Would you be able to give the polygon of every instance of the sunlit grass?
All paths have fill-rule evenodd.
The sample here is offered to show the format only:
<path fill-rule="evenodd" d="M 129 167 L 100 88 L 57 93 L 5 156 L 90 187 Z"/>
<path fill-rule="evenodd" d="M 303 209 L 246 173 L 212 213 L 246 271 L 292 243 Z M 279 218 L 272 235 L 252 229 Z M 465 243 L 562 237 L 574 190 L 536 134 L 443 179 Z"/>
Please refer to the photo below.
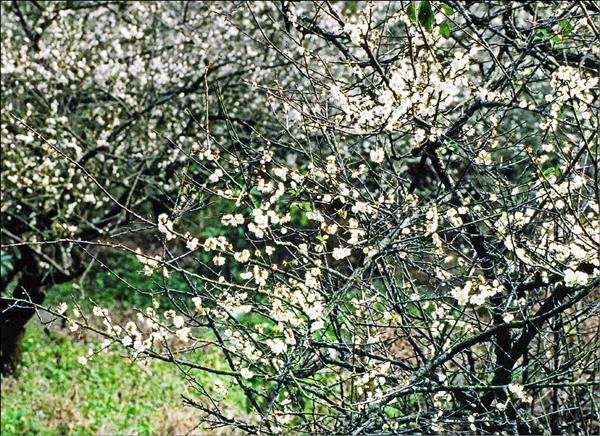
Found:
<path fill-rule="evenodd" d="M 114 350 L 96 356 L 85 367 L 77 362 L 78 358 L 86 353 L 89 342 L 77 341 L 64 333 L 53 331 L 46 333 L 39 324 L 30 324 L 24 342 L 23 362 L 18 377 L 5 377 L 2 381 L 2 410 L 1 414 L 2 434 L 98 434 L 133 433 L 142 434 L 186 431 L 198 423 L 198 414 L 195 410 L 183 407 L 180 394 L 186 393 L 186 384 L 176 369 L 162 362 L 153 363 L 148 374 L 136 363 L 126 358 L 119 358 L 119 351 Z"/>
<path fill-rule="evenodd" d="M 41 434 L 185 434 L 203 422 L 200 411 L 183 405 L 182 395 L 194 398 L 182 373 L 176 366 L 152 359 L 149 367 L 143 369 L 136 361 L 132 361 L 120 346 L 112 346 L 108 351 L 94 355 L 85 366 L 78 362 L 79 357 L 87 355 L 89 346 L 99 349 L 100 339 L 87 334 L 82 337 L 69 333 L 65 326 L 55 323 L 46 328 L 35 318 L 28 324 L 23 344 L 22 364 L 16 376 L 2 377 L 2 404 L 1 419 L 2 435 Z M 91 311 L 92 302 L 85 303 L 85 297 L 102 306 L 110 308 L 113 318 L 120 321 L 132 315 L 134 308 L 145 308 L 151 303 L 151 298 L 137 294 L 110 274 L 100 271 L 81 289 L 71 283 L 60 285 L 51 290 L 44 304 L 52 307 L 61 302 L 71 303 L 73 293 L 84 293 L 83 310 Z M 123 256 L 116 272 L 141 289 L 152 289 L 152 282 L 137 272 L 139 266 L 133 256 Z M 208 366 L 221 367 L 219 356 L 206 348 L 203 352 L 186 354 L 186 360 L 198 361 Z M 243 395 L 230 383 L 224 383 L 231 388 L 228 400 L 231 409 L 243 414 L 247 408 Z M 211 390 L 216 376 L 194 370 L 190 375 L 205 388 Z"/>

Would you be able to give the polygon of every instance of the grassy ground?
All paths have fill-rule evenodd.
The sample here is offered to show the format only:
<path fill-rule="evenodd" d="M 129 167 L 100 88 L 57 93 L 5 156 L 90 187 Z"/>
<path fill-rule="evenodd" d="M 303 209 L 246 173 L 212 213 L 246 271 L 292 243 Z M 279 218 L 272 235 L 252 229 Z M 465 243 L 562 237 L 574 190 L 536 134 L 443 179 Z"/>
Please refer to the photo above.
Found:
<path fill-rule="evenodd" d="M 8 377 L 2 379 L 2 407 L 1 418 L 2 434 L 124 434 L 174 433 L 192 428 L 198 421 L 194 418 L 195 412 L 182 406 L 180 394 L 186 391 L 185 384 L 175 369 L 164 363 L 156 363 L 151 366 L 152 375 L 148 374 L 138 365 L 125 358 L 120 358 L 116 350 L 95 357 L 93 361 L 84 367 L 77 362 L 79 356 L 85 355 L 88 343 L 76 341 L 65 333 L 52 330 L 48 335 L 40 324 L 32 324 L 28 327 L 24 343 L 23 363 L 18 378 Z"/>
<path fill-rule="evenodd" d="M 151 374 L 126 357 L 120 347 L 113 347 L 105 353 L 96 356 L 85 366 L 78 363 L 78 358 L 86 354 L 91 341 L 101 342 L 95 338 L 78 339 L 57 324 L 47 329 L 35 319 L 29 323 L 24 340 L 23 362 L 18 377 L 3 377 L 1 384 L 1 435 L 47 434 L 183 434 L 194 428 L 201 420 L 199 410 L 183 407 L 181 395 L 189 393 L 182 375 L 174 366 L 154 360 L 150 367 Z M 132 307 L 146 307 L 151 298 L 142 296 L 126 288 L 108 273 L 99 272 L 90 276 L 84 287 L 66 283 L 51 290 L 44 304 L 54 305 L 62 301 L 70 302 L 74 293 L 80 298 L 90 298 L 104 307 L 112 307 L 111 314 L 130 312 Z M 119 261 L 119 274 L 141 289 L 151 289 L 152 285 L 146 277 L 138 275 L 139 266 L 135 258 L 127 257 Z M 212 385 L 211 376 L 204 373 L 193 373 L 197 380 L 206 386 Z M 214 366 L 217 356 L 204 355 L 197 357 L 205 364 Z M 233 398 L 231 407 L 237 410 L 244 409 L 242 398 Z"/>

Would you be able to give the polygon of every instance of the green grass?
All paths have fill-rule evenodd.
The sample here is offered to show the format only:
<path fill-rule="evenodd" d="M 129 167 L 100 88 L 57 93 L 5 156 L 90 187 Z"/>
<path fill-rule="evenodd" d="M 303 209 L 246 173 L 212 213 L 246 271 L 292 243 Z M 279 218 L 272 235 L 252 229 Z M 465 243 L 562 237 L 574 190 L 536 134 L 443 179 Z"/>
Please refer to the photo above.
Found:
<path fill-rule="evenodd" d="M 185 434 L 201 422 L 200 411 L 183 405 L 182 394 L 194 398 L 182 373 L 173 365 L 152 359 L 149 369 L 151 374 L 127 357 L 123 349 L 113 345 L 108 351 L 95 355 L 85 366 L 78 363 L 78 357 L 87 355 L 89 346 L 99 349 L 100 340 L 88 334 L 83 334 L 84 340 L 70 333 L 58 321 L 46 329 L 35 319 L 28 324 L 23 343 L 23 359 L 17 376 L 2 377 L 1 396 L 1 435 L 43 434 Z M 53 286 L 43 305 L 54 306 L 61 302 L 80 302 L 84 311 L 89 312 L 94 303 L 110 309 L 114 319 L 124 317 L 134 308 L 145 308 L 151 304 L 152 298 L 147 295 L 141 295 L 105 270 L 95 268 L 80 285 L 69 283 Z M 113 271 L 132 285 L 144 291 L 158 289 L 152 278 L 139 273 L 141 267 L 133 255 L 116 255 L 111 260 Z M 225 406 L 241 416 L 250 409 L 240 389 L 223 379 L 230 389 Z M 215 352 L 188 353 L 184 358 L 213 367 L 223 367 L 223 362 Z M 210 391 L 216 376 L 195 370 L 191 375 Z M 187 285 L 175 275 L 168 284 L 171 288 L 186 289 Z M 162 311 L 171 304 L 166 298 L 160 298 Z"/>
<path fill-rule="evenodd" d="M 95 356 L 85 367 L 77 362 L 78 356 L 85 355 L 90 341 L 78 341 L 64 333 L 51 331 L 49 336 L 40 325 L 31 323 L 28 327 L 24 343 L 23 363 L 17 378 L 5 377 L 2 381 L 2 405 L 1 418 L 2 434 L 84 434 L 111 433 L 144 434 L 174 430 L 186 424 L 198 423 L 197 413 L 191 409 L 184 409 L 180 395 L 186 392 L 185 381 L 175 368 L 162 362 L 153 363 L 150 367 L 153 375 L 148 375 L 138 364 L 119 356 L 119 351 L 114 350 Z M 189 422 L 177 422 L 182 419 Z"/>
<path fill-rule="evenodd" d="M 104 307 L 123 306 L 142 308 L 150 306 L 152 301 L 152 293 L 161 288 L 162 283 L 155 283 L 156 277 L 145 276 L 142 272 L 143 268 L 133 255 L 121 253 L 111 253 L 110 258 L 105 262 L 111 267 L 111 273 L 96 264 L 90 273 L 80 282 L 69 282 L 54 286 L 48 293 L 44 305 L 52 305 L 62 302 L 70 303 L 76 301 L 85 309 L 90 309 L 93 305 L 90 300 Z M 173 289 L 188 290 L 188 286 L 178 274 L 173 274 L 169 280 L 169 287 Z M 161 306 L 165 307 L 171 304 L 165 296 L 158 296 Z M 145 292 L 141 293 L 135 289 Z"/>
<path fill-rule="evenodd" d="M 57 322 L 46 328 L 35 318 L 28 324 L 23 343 L 23 359 L 17 376 L 2 377 L 1 396 L 1 435 L 45 434 L 185 434 L 201 422 L 200 411 L 183 406 L 182 394 L 194 398 L 194 392 L 190 392 L 182 373 L 173 365 L 153 359 L 149 367 L 150 374 L 136 362 L 132 362 L 121 347 L 113 346 L 105 352 L 94 355 L 86 365 L 81 365 L 77 358 L 87 355 L 88 348 L 100 349 L 100 339 L 85 333 L 82 339 L 70 333 Z M 71 304 L 74 300 L 82 303 L 84 311 L 89 312 L 93 305 L 87 298 L 104 307 L 110 308 L 113 319 L 125 317 L 134 308 L 144 308 L 150 305 L 151 297 L 138 294 L 106 271 L 96 271 L 88 277 L 83 288 L 68 282 L 50 289 L 44 305 L 53 306 L 63 301 Z M 124 256 L 118 260 L 115 272 L 139 289 L 148 290 L 155 288 L 151 278 L 138 274 L 139 266 L 134 256 Z M 221 367 L 222 363 L 216 353 L 205 351 L 186 355 L 186 359 L 214 367 Z M 227 402 L 232 409 L 242 414 L 249 408 L 240 390 L 232 386 Z M 192 374 L 196 381 L 211 391 L 215 376 L 195 370 Z M 161 309 L 167 308 L 170 302 L 161 300 Z M 174 287 L 184 283 L 169 283 Z"/>

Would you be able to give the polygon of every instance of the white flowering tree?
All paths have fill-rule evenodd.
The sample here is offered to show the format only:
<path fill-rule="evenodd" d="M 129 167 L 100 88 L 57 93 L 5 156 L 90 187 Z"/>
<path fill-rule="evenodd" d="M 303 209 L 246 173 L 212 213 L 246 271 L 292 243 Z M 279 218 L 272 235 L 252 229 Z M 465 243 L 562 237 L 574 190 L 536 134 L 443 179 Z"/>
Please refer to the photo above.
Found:
<path fill-rule="evenodd" d="M 253 75 L 260 77 L 265 72 L 256 70 L 258 51 L 241 39 L 239 29 L 227 22 L 235 18 L 239 5 L 225 3 L 117 2 L 15 2 L 2 2 L 2 218 L 3 270 L 1 284 L 3 295 L 41 303 L 51 284 L 72 280 L 82 274 L 90 260 L 85 243 L 102 236 L 114 241 L 132 221 L 153 226 L 159 213 L 173 208 L 180 186 L 175 178 L 175 169 L 185 165 L 186 157 L 183 148 L 199 137 L 195 117 L 204 117 L 210 93 L 219 86 L 219 99 L 214 98 L 210 104 L 235 99 L 233 107 L 240 118 L 251 112 L 254 100 L 242 106 L 237 87 L 242 78 Z M 10 299 L 2 299 L 2 367 L 10 370 L 18 359 L 18 349 L 24 326 L 34 313 L 31 306 L 14 305 Z"/>
<path fill-rule="evenodd" d="M 13 140 L 34 143 L 50 154 L 45 159 L 90 189 L 89 214 L 73 213 L 64 241 L 87 248 L 102 245 L 137 255 L 143 273 L 155 278 L 154 303 L 124 325 L 115 322 L 106 307 L 83 315 L 76 304 L 49 308 L 27 298 L 27 289 L 3 302 L 3 307 L 38 307 L 66 320 L 73 332 L 89 328 L 105 338 L 104 346 L 79 359 L 83 365 L 112 344 L 125 348 L 140 365 L 159 359 L 176 365 L 192 387 L 184 402 L 204 412 L 203 426 L 228 427 L 251 433 L 332 433 L 341 434 L 434 432 L 589 433 L 598 432 L 600 241 L 598 163 L 599 8 L 592 2 L 335 2 L 294 3 L 227 4 L 216 21 L 203 3 L 190 6 L 206 24 L 201 31 L 230 35 L 228 60 L 246 65 L 229 91 L 221 78 L 204 79 L 203 98 L 179 101 L 171 118 L 195 126 L 189 135 L 177 135 L 173 120 L 154 149 L 176 154 L 168 179 L 151 171 L 166 164 L 158 158 L 122 200 L 136 158 L 126 156 L 123 173 L 102 177 L 102 166 L 81 165 L 54 129 L 44 134 L 33 118 L 14 117 L 23 132 Z M 6 248 L 63 247 L 45 235 L 2 231 Z M 126 244 L 118 236 L 151 228 L 161 247 Z M 30 178 L 23 153 L 36 147 L 16 147 L 15 155 L 2 164 Z M 81 232 L 93 218 L 113 227 L 98 241 Z M 208 214 L 221 222 L 213 236 L 197 235 L 197 221 Z M 234 393 L 245 396 L 249 408 L 243 413 L 228 412 L 225 400 Z M 2 213 L 27 223 L 28 214 L 44 214 L 37 202 L 25 212 L 3 207 Z M 143 205 L 153 189 L 163 193 L 153 216 Z M 174 290 L 169 282 L 176 277 L 188 284 L 186 291 Z M 221 358 L 209 365 L 201 359 L 209 349 Z M 197 373 L 213 373 L 211 384 L 202 383 Z M 107 209 L 126 220 L 105 220 Z M 144 14 L 158 5 L 134 4 Z M 131 131 L 127 140 L 139 145 L 140 134 Z M 143 83 L 152 89 L 158 79 L 153 76 Z M 60 193 L 68 180 L 54 180 Z M 113 15 L 109 6 L 97 18 Z M 178 13 L 190 14 L 185 3 Z"/>

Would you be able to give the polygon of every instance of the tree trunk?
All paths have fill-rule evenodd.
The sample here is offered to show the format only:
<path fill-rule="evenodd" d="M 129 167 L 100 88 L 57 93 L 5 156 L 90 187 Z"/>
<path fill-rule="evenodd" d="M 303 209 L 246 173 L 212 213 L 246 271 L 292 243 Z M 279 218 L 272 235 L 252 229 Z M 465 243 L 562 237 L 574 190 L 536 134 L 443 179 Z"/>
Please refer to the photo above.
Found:
<path fill-rule="evenodd" d="M 41 304 L 45 296 L 45 289 L 41 272 L 32 253 L 27 250 L 24 255 L 19 282 L 12 294 L 12 298 L 3 297 L 1 302 L 0 329 L 1 344 L 0 348 L 1 372 L 5 374 L 15 371 L 20 361 L 22 349 L 22 342 L 25 330 L 25 326 L 35 313 L 34 307 L 30 304 L 14 301 L 16 300 L 30 300 L 34 303 Z"/>

